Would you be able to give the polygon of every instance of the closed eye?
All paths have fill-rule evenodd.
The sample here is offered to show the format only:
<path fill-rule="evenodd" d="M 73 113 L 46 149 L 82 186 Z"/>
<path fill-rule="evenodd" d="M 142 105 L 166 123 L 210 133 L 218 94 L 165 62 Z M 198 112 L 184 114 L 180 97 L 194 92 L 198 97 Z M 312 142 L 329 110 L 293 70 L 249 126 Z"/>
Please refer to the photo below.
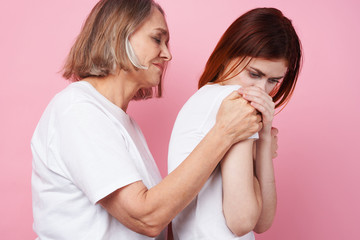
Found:
<path fill-rule="evenodd" d="M 250 71 L 247 72 L 249 72 L 249 76 L 252 78 L 259 78 L 262 77 L 258 74 L 254 72 Z"/>
<path fill-rule="evenodd" d="M 158 44 L 162 43 L 161 42 L 161 39 L 157 37 L 152 37 L 154 41 Z"/>
<path fill-rule="evenodd" d="M 278 78 L 271 78 L 267 80 L 271 83 L 275 83 L 276 84 L 280 82 L 280 79 Z"/>

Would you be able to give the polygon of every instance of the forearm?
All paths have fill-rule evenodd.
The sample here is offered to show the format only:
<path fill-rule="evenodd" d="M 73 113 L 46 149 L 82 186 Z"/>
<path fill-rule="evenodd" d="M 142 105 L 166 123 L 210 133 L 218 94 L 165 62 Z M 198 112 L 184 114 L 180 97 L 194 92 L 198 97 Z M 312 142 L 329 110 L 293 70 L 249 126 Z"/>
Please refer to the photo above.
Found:
<path fill-rule="evenodd" d="M 232 143 L 217 129 L 213 128 L 204 138 L 188 157 L 172 172 L 160 183 L 148 191 L 146 197 L 147 201 L 152 202 L 155 210 L 156 209 L 164 214 L 158 217 L 169 221 L 173 218 L 184 208 L 191 202 L 201 189 L 213 171 L 230 147 Z"/>
<path fill-rule="evenodd" d="M 233 143 L 231 138 L 224 134 L 221 128 L 214 127 L 209 132 L 187 158 L 172 172 L 166 177 L 159 184 L 148 190 L 141 182 L 131 184 L 116 192 L 115 198 L 108 203 L 107 197 L 99 203 L 107 209 L 107 211 L 129 228 L 144 235 L 155 236 L 183 209 L 188 205 L 201 189 L 217 165 Z"/>
<path fill-rule="evenodd" d="M 275 214 L 277 201 L 275 180 L 273 164 L 272 160 L 271 143 L 271 138 L 269 134 L 265 136 L 260 136 L 260 139 L 256 143 L 256 153 L 255 168 L 256 176 L 259 182 L 261 191 L 262 199 L 263 204 L 261 213 L 258 221 L 254 230 L 255 232 L 260 233 L 264 232 L 270 228 L 272 224 Z"/>
<path fill-rule="evenodd" d="M 245 100 L 241 98 L 238 92 L 235 91 L 223 100 L 216 117 L 216 121 L 215 125 L 202 140 L 189 156 L 159 184 L 148 190 L 141 181 L 133 183 L 118 190 L 98 202 L 112 215 L 129 228 L 144 235 L 153 236 L 157 234 L 184 208 L 191 202 L 201 189 L 213 171 L 225 154 L 233 144 L 247 138 L 259 130 L 262 126 L 261 119 L 256 113 L 255 109 Z"/>
<path fill-rule="evenodd" d="M 259 185 L 253 173 L 253 165 L 252 150 L 253 140 L 245 140 L 245 141 L 238 143 L 232 147 L 221 162 L 221 169 L 223 189 L 223 211 L 227 225 L 232 232 L 236 235 L 241 236 L 253 230 L 258 220 L 261 210 L 261 195 L 259 191 Z"/>

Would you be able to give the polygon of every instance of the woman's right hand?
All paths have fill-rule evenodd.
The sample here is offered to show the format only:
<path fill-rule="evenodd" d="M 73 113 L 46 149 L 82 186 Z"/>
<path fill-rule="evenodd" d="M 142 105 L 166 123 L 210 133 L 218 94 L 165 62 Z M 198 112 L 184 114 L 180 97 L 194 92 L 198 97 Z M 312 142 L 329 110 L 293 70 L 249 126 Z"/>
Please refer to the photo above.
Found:
<path fill-rule="evenodd" d="M 250 105 L 248 101 L 242 98 L 238 91 L 234 91 L 225 98 L 222 103 L 218 112 L 215 126 L 223 130 L 226 136 L 230 138 L 233 144 L 240 141 L 244 140 L 248 138 L 257 132 L 261 130 L 262 126 L 261 117 L 257 112 L 255 108 Z"/>

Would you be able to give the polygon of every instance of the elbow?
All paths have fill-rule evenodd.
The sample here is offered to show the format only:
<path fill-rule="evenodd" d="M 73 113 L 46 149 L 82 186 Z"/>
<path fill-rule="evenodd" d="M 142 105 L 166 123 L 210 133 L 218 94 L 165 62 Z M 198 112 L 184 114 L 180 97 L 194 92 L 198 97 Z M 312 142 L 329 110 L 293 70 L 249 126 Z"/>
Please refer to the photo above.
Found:
<path fill-rule="evenodd" d="M 131 230 L 142 235 L 149 237 L 154 238 L 160 234 L 165 227 L 167 227 L 168 222 L 166 218 L 160 214 L 161 212 L 155 209 L 148 206 L 147 207 L 143 206 L 135 205 L 127 205 L 127 212 L 122 214 L 118 212 L 112 214 L 118 221 Z"/>
<path fill-rule="evenodd" d="M 165 227 L 165 226 L 159 224 L 153 223 L 155 222 L 150 223 L 148 222 L 142 221 L 140 225 L 140 227 L 138 227 L 135 229 L 134 230 L 140 234 L 144 235 L 148 237 L 154 238 L 160 234 Z"/>
<path fill-rule="evenodd" d="M 256 214 L 252 214 L 250 215 L 242 215 L 241 217 L 237 216 L 236 218 L 231 219 L 226 219 L 226 222 L 228 227 L 231 231 L 231 232 L 237 236 L 242 236 L 252 231 L 255 227 L 257 222 L 258 216 L 253 216 Z"/>
<path fill-rule="evenodd" d="M 154 238 L 160 234 L 163 229 L 158 227 L 150 226 L 152 227 L 146 227 L 140 232 L 139 233 L 144 235 L 148 237 Z"/>
<path fill-rule="evenodd" d="M 120 190 L 116 191 L 104 198 L 97 202 L 111 215 L 115 218 L 122 224 L 129 229 L 140 234 L 150 237 L 154 237 L 158 236 L 171 220 L 169 216 L 168 212 L 166 208 L 160 207 L 158 203 L 154 201 L 145 201 L 147 190 L 144 186 L 142 191 L 138 194 L 129 198 L 121 197 L 119 196 Z"/>
<path fill-rule="evenodd" d="M 254 229 L 254 232 L 258 234 L 264 233 L 265 232 L 271 227 L 272 223 L 271 221 L 270 223 L 264 224 L 257 224 Z"/>
<path fill-rule="evenodd" d="M 269 228 L 259 228 L 255 227 L 254 230 L 255 233 L 260 234 L 261 234 L 267 231 Z"/>
<path fill-rule="evenodd" d="M 234 235 L 239 236 L 239 237 L 244 235 L 250 232 L 254 229 L 255 225 L 250 221 L 244 221 L 240 222 L 232 223 L 227 223 L 229 228 Z"/>
<path fill-rule="evenodd" d="M 237 236 L 242 236 L 254 230 L 258 223 L 262 208 L 262 205 L 256 202 L 253 204 L 247 204 L 243 206 L 225 205 L 224 204 L 223 211 L 225 217 L 226 223 L 231 232 Z"/>
<path fill-rule="evenodd" d="M 161 221 L 162 218 L 157 214 L 155 213 L 151 213 L 146 215 L 145 215 L 138 219 L 140 228 L 138 232 L 139 233 L 149 237 L 151 237 L 153 238 L 159 235 L 167 225 L 168 223 L 165 221 Z"/>
<path fill-rule="evenodd" d="M 258 221 L 254 229 L 254 233 L 255 232 L 259 234 L 266 232 L 272 225 L 274 220 L 275 212 L 275 208 L 273 208 L 273 209 L 270 213 L 269 211 L 267 212 L 268 214 L 263 215 Z"/>

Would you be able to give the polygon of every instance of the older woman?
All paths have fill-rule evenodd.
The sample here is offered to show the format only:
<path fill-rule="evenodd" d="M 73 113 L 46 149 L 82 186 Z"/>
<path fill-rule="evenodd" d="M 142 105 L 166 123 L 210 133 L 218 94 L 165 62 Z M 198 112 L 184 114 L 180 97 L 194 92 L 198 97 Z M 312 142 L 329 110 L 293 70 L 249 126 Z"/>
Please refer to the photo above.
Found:
<path fill-rule="evenodd" d="M 172 59 L 168 47 L 169 33 L 162 8 L 151 0 L 101 0 L 91 12 L 69 54 L 64 69 L 64 77 L 74 82 L 54 97 L 47 107 L 38 124 L 32 139 L 33 165 L 32 184 L 33 198 L 34 230 L 41 239 L 164 239 L 164 230 L 169 223 L 197 194 L 229 148 L 235 143 L 248 138 L 262 127 L 261 119 L 254 109 L 235 90 L 223 101 L 215 124 L 199 144 L 177 169 L 162 180 L 158 170 L 139 127 L 126 112 L 129 102 L 134 99 L 145 99 L 153 96 L 152 89 L 157 88 L 156 95 L 161 96 L 161 81 L 166 63 Z"/>

